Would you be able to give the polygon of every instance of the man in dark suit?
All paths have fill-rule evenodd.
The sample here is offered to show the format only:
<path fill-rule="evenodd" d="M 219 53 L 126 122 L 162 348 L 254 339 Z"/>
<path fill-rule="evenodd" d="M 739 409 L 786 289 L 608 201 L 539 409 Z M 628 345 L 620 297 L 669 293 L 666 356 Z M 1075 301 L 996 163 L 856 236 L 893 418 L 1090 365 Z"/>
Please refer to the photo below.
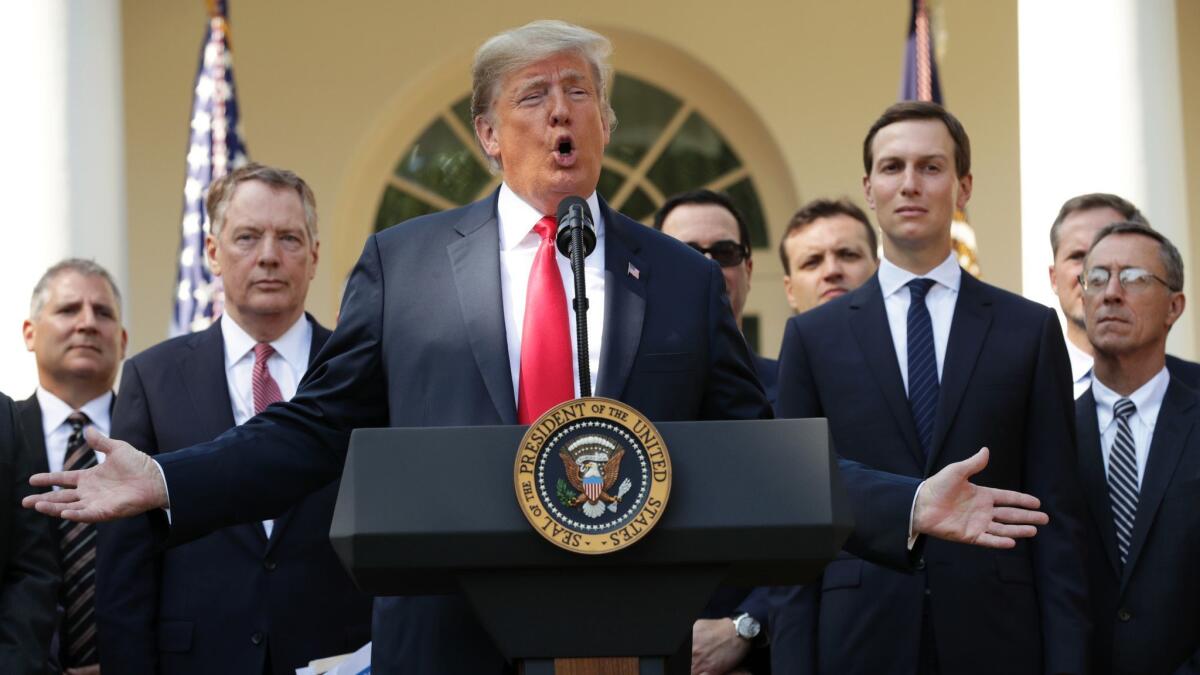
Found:
<path fill-rule="evenodd" d="M 293 504 L 276 519 L 232 526 L 163 552 L 156 551 L 147 519 L 132 519 L 105 525 L 97 564 L 101 660 L 106 675 L 179 675 L 221 672 L 290 674 L 315 659 L 353 651 L 370 639 L 371 598 L 355 589 L 329 544 L 328 533 L 337 491 L 337 480 Z M 331 333 L 304 313 L 305 297 L 318 262 L 316 203 L 307 183 L 291 172 L 250 163 L 213 182 L 207 197 L 210 231 L 205 244 L 210 267 L 223 281 L 226 312 L 210 328 L 154 346 L 126 362 L 113 419 L 113 436 L 127 440 L 149 454 L 164 453 L 211 440 L 275 402 L 288 399 Z"/>
<path fill-rule="evenodd" d="M 208 444 L 151 459 L 123 442 L 89 435 L 111 459 L 98 471 L 34 476 L 34 485 L 66 484 L 72 489 L 27 498 L 25 505 L 72 520 L 105 520 L 156 510 L 152 515 L 170 517 L 170 540 L 186 541 L 223 526 L 278 514 L 299 497 L 340 475 L 350 431 L 358 427 L 524 424 L 578 391 L 568 309 L 574 287 L 566 261 L 555 253 L 553 215 L 560 200 L 569 194 L 585 198 L 596 223 L 597 245 L 586 266 L 592 373 L 598 395 L 620 399 L 655 420 L 766 418 L 771 413 L 730 310 L 719 267 L 683 244 L 610 210 L 595 193 L 604 147 L 614 120 L 606 98 L 608 40 L 591 31 L 557 21 L 540 21 L 494 36 L 476 55 L 472 104 L 477 138 L 504 181 L 493 196 L 459 209 L 411 220 L 369 238 L 347 286 L 337 328 L 291 402 L 273 407 Z M 983 455 L 931 479 L 918 498 L 916 478 L 880 475 L 851 462 L 842 466 L 850 496 L 861 504 L 850 546 L 904 568 L 912 558 L 904 545 L 909 529 L 994 546 L 1011 546 L 1045 520 L 1032 497 L 974 486 L 965 479 L 982 467 Z M 460 596 L 376 599 L 373 627 L 373 673 L 500 673 L 507 665 Z"/>
<path fill-rule="evenodd" d="M 783 283 L 789 305 L 799 315 L 858 288 L 874 274 L 878 266 L 878 244 L 875 231 L 863 210 L 847 199 L 817 198 L 802 206 L 789 221 L 779 244 L 779 254 L 784 271 Z"/>
<path fill-rule="evenodd" d="M 1083 271 L 1084 259 L 1098 232 L 1112 222 L 1129 221 L 1149 225 L 1144 216 L 1135 205 L 1118 195 L 1106 193 L 1090 193 L 1072 197 L 1063 204 L 1050 229 L 1053 262 L 1049 268 L 1049 279 L 1066 320 L 1065 329 L 1066 344 L 1071 365 L 1074 393 L 1076 400 L 1090 389 L 1093 365 L 1093 347 L 1088 340 L 1080 279 Z M 1200 389 L 1200 363 L 1187 361 L 1168 354 L 1166 358 L 1167 367 L 1173 376 L 1194 389 Z"/>
<path fill-rule="evenodd" d="M 1088 623 L 1082 547 L 1082 499 L 1071 468 L 1073 443 L 1067 358 L 1054 312 L 964 274 L 951 251 L 950 227 L 955 210 L 965 207 L 972 187 L 968 138 L 959 121 L 935 103 L 905 102 L 890 107 L 872 126 L 864 141 L 865 195 L 882 229 L 884 256 L 878 273 L 857 291 L 789 320 L 781 353 L 779 415 L 785 417 L 828 417 L 833 440 L 841 456 L 896 474 L 923 478 L 988 446 L 991 464 L 978 477 L 981 484 L 1032 493 L 1041 498 L 1051 521 L 1035 541 L 1018 543 L 1012 551 L 996 552 L 940 541 L 925 541 L 915 574 L 901 574 L 842 553 L 817 583 L 784 599 L 773 623 L 772 646 L 779 672 L 864 673 L 1075 673 L 1087 672 Z"/>
<path fill-rule="evenodd" d="M 1087 552 L 1095 639 L 1092 650 L 1093 672 L 1150 675 L 1200 672 L 1200 580 L 1195 572 L 1200 562 L 1200 512 L 1196 507 L 1200 484 L 1200 394 L 1170 370 L 1165 354 L 1168 332 L 1185 309 L 1183 261 L 1173 244 L 1144 223 L 1118 222 L 1101 228 L 1085 261 L 1082 286 L 1086 328 L 1096 358 L 1090 388 L 1077 400 L 1078 466 L 1090 512 Z"/>
<path fill-rule="evenodd" d="M 93 451 L 83 441 L 83 429 L 90 426 L 108 434 L 114 397 L 112 390 L 128 339 L 121 321 L 121 297 L 114 281 L 104 268 L 90 260 L 68 259 L 51 266 L 36 283 L 31 300 L 30 316 L 22 326 L 27 349 L 35 354 L 39 384 L 34 394 L 18 404 L 27 444 L 34 451 L 37 471 L 83 468 L 105 460 Z M 59 602 L 58 623 L 48 665 L 50 671 L 84 675 L 98 674 L 97 627 L 94 611 L 94 571 L 98 532 L 94 526 L 70 527 L 60 523 L 55 538 L 60 558 L 58 567 L 64 575 Z"/>
<path fill-rule="evenodd" d="M 27 481 L 37 465 L 44 463 L 27 443 L 21 431 L 16 408 L 11 399 L 0 393 L 0 672 L 18 675 L 42 675 L 47 672 L 47 657 L 56 620 L 56 603 L 60 577 L 57 539 L 53 535 L 54 522 L 20 507 L 18 502 L 32 491 Z"/>

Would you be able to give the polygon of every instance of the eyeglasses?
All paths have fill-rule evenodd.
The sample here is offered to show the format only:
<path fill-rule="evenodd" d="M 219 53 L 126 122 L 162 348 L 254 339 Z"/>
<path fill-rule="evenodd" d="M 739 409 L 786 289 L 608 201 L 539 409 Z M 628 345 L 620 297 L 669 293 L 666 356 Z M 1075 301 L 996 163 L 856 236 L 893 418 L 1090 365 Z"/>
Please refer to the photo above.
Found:
<path fill-rule="evenodd" d="M 739 264 L 750 257 L 750 250 L 748 246 L 729 240 L 721 240 L 706 248 L 688 241 L 689 246 L 703 255 L 708 255 L 722 267 L 731 267 Z"/>
<path fill-rule="evenodd" d="M 1138 293 L 1146 290 L 1152 285 L 1152 281 L 1156 281 L 1173 291 L 1169 284 L 1146 269 L 1134 267 L 1121 268 L 1117 274 L 1119 284 L 1124 291 L 1131 293 Z M 1103 267 L 1094 267 L 1079 276 L 1079 280 L 1084 292 L 1088 294 L 1094 294 L 1102 292 L 1108 285 L 1112 276 L 1111 270 Z"/>

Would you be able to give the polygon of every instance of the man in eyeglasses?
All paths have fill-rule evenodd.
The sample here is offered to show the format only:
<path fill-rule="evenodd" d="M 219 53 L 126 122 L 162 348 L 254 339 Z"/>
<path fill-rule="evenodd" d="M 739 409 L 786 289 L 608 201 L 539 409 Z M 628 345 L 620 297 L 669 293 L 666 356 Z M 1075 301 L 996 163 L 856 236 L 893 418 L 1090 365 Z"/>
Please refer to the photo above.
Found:
<path fill-rule="evenodd" d="M 1050 230 L 1053 261 L 1049 268 L 1050 283 L 1059 300 L 1061 309 L 1066 319 L 1065 330 L 1066 343 L 1071 364 L 1074 393 L 1076 400 L 1089 389 L 1092 377 L 1093 356 L 1084 321 L 1083 302 L 1079 280 L 1082 272 L 1084 259 L 1098 232 L 1112 222 L 1127 221 L 1148 224 L 1144 216 L 1135 205 L 1118 195 L 1105 193 L 1088 193 L 1068 199 L 1062 206 Z M 1194 388 L 1200 387 L 1200 365 L 1168 355 L 1167 366 L 1175 376 L 1182 379 Z"/>
<path fill-rule="evenodd" d="M 749 231 L 745 219 L 728 196 L 705 188 L 678 194 L 667 199 L 655 215 L 653 224 L 656 229 L 685 243 L 719 263 L 724 277 L 726 289 L 735 320 L 739 329 L 743 328 L 743 312 L 750 289 L 753 267 Z M 773 406 L 775 400 L 777 361 L 752 354 L 758 376 Z"/>
<path fill-rule="evenodd" d="M 1140 672 L 1148 675 L 1196 671 L 1200 666 L 1200 580 L 1194 572 L 1200 559 L 1200 513 L 1195 507 L 1200 479 L 1200 393 L 1184 384 L 1168 366 L 1165 352 L 1168 333 L 1185 308 L 1183 265 L 1179 251 L 1164 236 L 1143 223 L 1122 221 L 1101 228 L 1086 258 L 1081 284 L 1086 333 L 1096 356 L 1090 386 L 1077 400 L 1078 470 L 1091 513 L 1086 544 L 1094 631 L 1091 662 L 1095 673 Z"/>

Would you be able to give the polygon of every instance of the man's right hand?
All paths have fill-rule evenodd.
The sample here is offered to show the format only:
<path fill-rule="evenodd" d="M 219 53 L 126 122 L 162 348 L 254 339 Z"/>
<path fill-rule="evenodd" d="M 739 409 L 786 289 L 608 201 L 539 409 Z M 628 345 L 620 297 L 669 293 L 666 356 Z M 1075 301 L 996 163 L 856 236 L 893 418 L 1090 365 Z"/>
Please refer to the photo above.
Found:
<path fill-rule="evenodd" d="M 28 496 L 23 499 L 22 505 L 45 514 L 73 521 L 92 523 L 110 521 L 139 514 L 157 508 L 169 508 L 165 483 L 159 468 L 151 458 L 128 444 L 105 436 L 93 427 L 85 429 L 85 439 L 95 451 L 107 456 L 103 463 L 85 470 L 35 474 L 30 479 L 30 484 L 36 487 L 59 487 L 63 489 Z"/>
<path fill-rule="evenodd" d="M 750 648 L 750 642 L 738 636 L 732 620 L 725 618 L 721 619 L 702 619 L 695 622 L 693 627 L 691 675 L 725 675 L 732 672 L 746 655 Z"/>

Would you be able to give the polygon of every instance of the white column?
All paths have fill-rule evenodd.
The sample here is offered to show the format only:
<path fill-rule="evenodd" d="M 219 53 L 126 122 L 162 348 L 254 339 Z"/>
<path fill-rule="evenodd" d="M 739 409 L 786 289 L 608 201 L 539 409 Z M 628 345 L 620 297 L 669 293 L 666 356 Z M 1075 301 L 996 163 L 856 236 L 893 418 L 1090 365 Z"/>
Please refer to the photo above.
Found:
<path fill-rule="evenodd" d="M 0 288 L 0 390 L 14 398 L 25 398 L 37 384 L 33 356 L 26 351 L 21 334 L 32 288 L 45 269 L 64 257 L 93 258 L 112 273 L 123 290 L 127 281 L 120 5 L 117 0 L 40 0 L 4 4 L 9 30 L 0 45 L 0 60 L 9 64 L 4 107 L 0 105 L 0 129 L 5 129 L 6 153 L 0 164 Z"/>
<path fill-rule="evenodd" d="M 1174 0 L 1019 0 L 1018 21 L 1020 120 L 1022 273 L 1024 296 L 1058 307 L 1045 272 L 1052 259 L 1047 232 L 1062 203 L 1074 195 L 1091 192 L 1112 192 L 1137 203 L 1153 225 L 1171 239 L 1184 255 L 1187 276 L 1194 277 L 1198 260 L 1189 241 L 1178 48 Z M 1168 351 L 1193 360 L 1197 310 L 1192 306 L 1173 330 L 1168 343 Z"/>

